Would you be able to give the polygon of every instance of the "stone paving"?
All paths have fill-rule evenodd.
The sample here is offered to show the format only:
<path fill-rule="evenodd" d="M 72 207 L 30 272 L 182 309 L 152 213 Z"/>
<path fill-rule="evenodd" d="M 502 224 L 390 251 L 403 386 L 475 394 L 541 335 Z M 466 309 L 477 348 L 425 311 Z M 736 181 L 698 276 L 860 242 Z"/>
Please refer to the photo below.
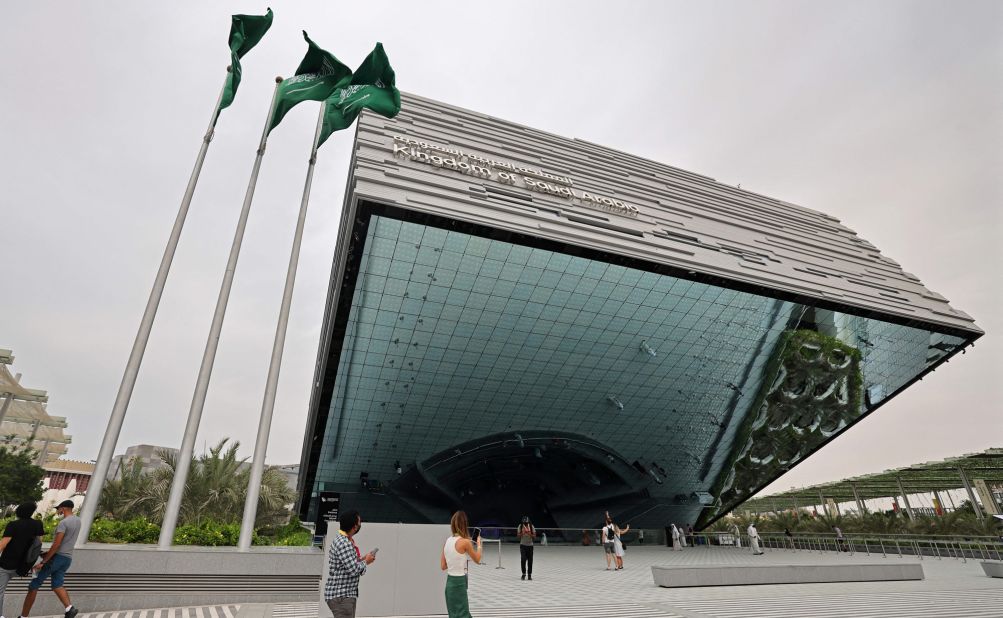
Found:
<path fill-rule="evenodd" d="M 183 607 L 148 609 L 122 611 L 124 610 L 100 612 L 81 612 L 77 618 L 236 618 L 241 610 L 239 605 L 230 604 L 224 605 L 193 607 Z M 58 616 L 42 617 L 40 618 L 62 618 L 62 613 Z M 314 604 L 314 615 L 316 615 L 316 604 Z"/>
<path fill-rule="evenodd" d="M 939 559 L 840 553 L 767 551 L 764 556 L 752 556 L 746 548 L 692 547 L 677 553 L 662 547 L 628 547 L 623 571 L 607 571 L 601 550 L 594 547 L 536 547 L 533 581 L 520 581 L 518 547 L 502 547 L 502 569 L 496 569 L 499 560 L 496 548 L 489 548 L 484 565 L 471 565 L 470 598 L 474 618 L 738 618 L 756 617 L 851 618 L 926 617 L 932 615 L 975 618 L 1003 618 L 1003 580 L 986 577 L 978 560 Z M 861 563 L 876 561 L 918 561 L 924 566 L 925 581 L 845 583 L 666 589 L 653 586 L 650 567 L 655 564 L 676 566 L 722 564 L 734 565 L 781 564 Z M 317 603 L 288 603 L 216 607 L 80 614 L 79 618 L 311 618 L 317 615 Z"/>
<path fill-rule="evenodd" d="M 629 547 L 623 571 L 606 571 L 601 550 L 590 547 L 536 547 L 533 582 L 520 580 L 517 547 L 503 547 L 502 570 L 496 570 L 497 555 L 491 552 L 486 566 L 471 567 L 470 595 L 472 608 L 479 609 L 565 605 L 587 606 L 624 602 L 655 606 L 666 611 L 666 616 L 808 616 L 927 616 L 931 607 L 941 607 L 945 616 L 1003 616 L 1003 582 L 985 576 L 978 561 L 970 560 L 966 564 L 954 559 L 922 559 L 926 579 L 922 581 L 803 584 L 673 589 L 654 587 L 650 567 L 655 564 L 676 566 L 720 564 L 736 565 L 845 563 L 879 561 L 918 561 L 918 558 L 829 552 L 825 554 L 771 550 L 761 556 L 753 556 L 746 548 L 692 547 L 677 553 L 662 547 Z"/>

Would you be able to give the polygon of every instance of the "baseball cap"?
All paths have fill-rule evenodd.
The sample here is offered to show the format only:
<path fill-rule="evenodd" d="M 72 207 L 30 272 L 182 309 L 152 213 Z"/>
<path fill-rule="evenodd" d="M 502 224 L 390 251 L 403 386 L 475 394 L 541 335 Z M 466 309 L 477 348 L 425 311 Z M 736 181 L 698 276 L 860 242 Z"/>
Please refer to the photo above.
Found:
<path fill-rule="evenodd" d="M 64 500 L 55 507 L 58 508 L 68 508 L 72 509 L 76 508 L 74 502 L 71 500 Z"/>

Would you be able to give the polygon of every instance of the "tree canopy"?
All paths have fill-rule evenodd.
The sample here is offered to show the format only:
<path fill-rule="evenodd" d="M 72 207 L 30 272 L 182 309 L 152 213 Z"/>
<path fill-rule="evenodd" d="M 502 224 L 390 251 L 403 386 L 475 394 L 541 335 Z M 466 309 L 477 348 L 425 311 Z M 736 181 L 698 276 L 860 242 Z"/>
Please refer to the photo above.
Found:
<path fill-rule="evenodd" d="M 45 473 L 44 469 L 36 464 L 37 452 L 26 444 L 16 445 L 10 438 L 6 438 L 0 444 L 0 513 L 15 505 L 27 502 L 37 502 L 42 498 L 43 492 L 42 483 Z"/>

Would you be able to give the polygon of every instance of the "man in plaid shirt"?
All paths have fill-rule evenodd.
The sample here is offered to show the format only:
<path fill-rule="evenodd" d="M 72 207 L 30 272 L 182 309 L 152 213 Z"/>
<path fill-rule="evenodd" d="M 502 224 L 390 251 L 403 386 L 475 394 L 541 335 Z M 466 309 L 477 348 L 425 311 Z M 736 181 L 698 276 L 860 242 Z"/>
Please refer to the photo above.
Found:
<path fill-rule="evenodd" d="M 335 618 L 355 618 L 356 605 L 358 596 L 358 588 L 360 577 L 365 573 L 367 566 L 375 560 L 375 551 L 362 556 L 354 541 L 354 536 L 361 528 L 361 517 L 358 511 L 351 510 L 342 514 L 339 519 L 339 531 L 331 543 L 328 559 L 328 578 L 325 588 L 325 600 Z"/>

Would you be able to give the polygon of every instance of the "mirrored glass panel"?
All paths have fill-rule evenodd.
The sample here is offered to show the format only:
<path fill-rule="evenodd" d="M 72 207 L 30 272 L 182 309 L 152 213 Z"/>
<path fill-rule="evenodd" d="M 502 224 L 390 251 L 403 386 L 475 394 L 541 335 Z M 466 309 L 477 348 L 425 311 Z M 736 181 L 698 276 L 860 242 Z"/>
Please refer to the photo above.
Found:
<path fill-rule="evenodd" d="M 594 525 L 605 509 L 641 528 L 709 521 L 787 470 L 962 344 L 962 339 L 570 254 L 378 215 L 369 220 L 344 337 L 331 343 L 340 347 L 337 367 L 327 368 L 335 383 L 324 425 L 311 502 L 324 492 L 340 492 L 342 507 L 365 507 L 368 521 L 438 521 L 462 505 L 476 522 L 510 523 L 529 513 L 538 525 L 578 528 Z"/>

